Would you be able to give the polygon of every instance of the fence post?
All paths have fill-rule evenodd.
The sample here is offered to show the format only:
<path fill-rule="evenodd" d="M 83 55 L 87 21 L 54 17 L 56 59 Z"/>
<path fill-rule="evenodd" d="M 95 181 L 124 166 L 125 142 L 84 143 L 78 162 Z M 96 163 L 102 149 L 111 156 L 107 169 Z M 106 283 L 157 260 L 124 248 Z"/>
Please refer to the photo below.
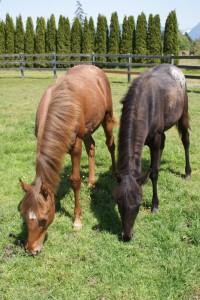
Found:
<path fill-rule="evenodd" d="M 174 54 L 171 54 L 170 57 L 170 64 L 174 65 L 174 56 L 173 58 Z"/>
<path fill-rule="evenodd" d="M 129 73 L 131 70 L 131 65 L 130 67 L 131 60 L 130 53 L 128 53 L 127 60 L 128 65 L 127 70 Z M 131 80 L 131 74 L 128 74 L 128 82 L 132 81 Z"/>
<path fill-rule="evenodd" d="M 52 57 L 53 59 L 53 63 L 52 61 L 53 67 L 54 79 L 58 78 L 57 77 L 56 70 L 56 55 L 57 54 L 53 53 Z"/>
<path fill-rule="evenodd" d="M 23 54 L 19 54 L 20 60 L 20 68 L 21 74 L 21 78 L 24 79 L 24 74 L 23 61 Z"/>
<path fill-rule="evenodd" d="M 93 51 L 91 55 L 92 65 L 95 65 L 95 58 L 94 53 Z"/>

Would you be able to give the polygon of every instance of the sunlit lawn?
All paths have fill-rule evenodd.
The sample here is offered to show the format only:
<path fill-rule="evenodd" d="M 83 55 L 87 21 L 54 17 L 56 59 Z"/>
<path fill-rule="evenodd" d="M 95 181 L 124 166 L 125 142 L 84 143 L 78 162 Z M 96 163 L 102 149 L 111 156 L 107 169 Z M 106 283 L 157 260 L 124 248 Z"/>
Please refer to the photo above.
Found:
<path fill-rule="evenodd" d="M 40 97 L 49 84 L 54 80 L 51 72 L 29 72 L 23 81 L 18 73 L 14 72 L 6 73 L 0 70 L 0 206 L 0 299 L 63 299 L 72 300 L 105 299 L 147 300 L 157 299 L 184 300 L 200 299 L 200 192 L 199 188 L 200 176 L 200 158 L 199 154 L 200 142 L 199 136 L 200 120 L 200 88 L 188 87 L 189 103 L 191 123 L 191 143 L 190 152 L 192 171 L 192 179 L 186 182 L 180 177 L 184 172 L 184 153 L 182 145 L 175 128 L 171 129 L 167 134 L 166 146 L 163 155 L 158 185 L 158 189 L 160 200 L 160 210 L 158 214 L 152 215 L 149 208 L 151 204 L 152 190 L 150 180 L 143 188 L 143 203 L 135 227 L 135 239 L 129 243 L 123 243 L 119 238 L 121 226 L 120 220 L 113 196 L 114 181 L 112 177 L 110 157 L 105 145 L 105 138 L 101 127 L 94 135 L 96 146 L 96 165 L 97 183 L 95 188 L 87 189 L 87 155 L 83 152 L 81 173 L 82 185 L 80 194 L 83 214 L 83 229 L 75 233 L 72 228 L 74 200 L 72 191 L 69 184 L 69 176 L 71 172 L 70 158 L 66 156 L 63 175 L 56 195 L 57 203 L 57 209 L 54 222 L 48 229 L 48 235 L 42 252 L 34 258 L 27 255 L 17 243 L 17 239 L 26 239 L 25 230 L 19 211 L 19 203 L 24 195 L 17 180 L 21 176 L 25 182 L 31 183 L 35 174 L 35 166 L 36 140 L 34 136 L 35 113 Z M 109 75 L 112 89 L 115 115 L 119 118 L 121 107 L 120 101 L 128 87 L 126 75 Z M 147 166 L 149 158 L 149 150 L 145 148 L 143 161 Z M 115 128 L 116 144 L 118 128 Z"/>

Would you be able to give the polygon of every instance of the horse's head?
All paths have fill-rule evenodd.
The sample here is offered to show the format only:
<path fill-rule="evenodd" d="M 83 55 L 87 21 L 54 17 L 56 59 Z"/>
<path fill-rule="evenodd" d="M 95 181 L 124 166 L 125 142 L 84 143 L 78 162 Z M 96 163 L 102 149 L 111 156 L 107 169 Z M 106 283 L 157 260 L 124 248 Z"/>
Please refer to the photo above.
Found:
<path fill-rule="evenodd" d="M 55 211 L 54 198 L 54 194 L 49 192 L 45 188 L 42 184 L 40 179 L 36 179 L 35 183 L 33 185 L 29 185 L 25 183 L 20 179 L 20 183 L 22 188 L 26 193 L 23 199 L 21 205 L 21 214 L 25 220 L 27 225 L 28 233 L 28 237 L 25 246 L 26 251 L 33 255 L 34 255 L 41 251 L 48 227 L 52 222 L 54 218 Z"/>
<path fill-rule="evenodd" d="M 132 175 L 126 175 L 124 176 L 116 175 L 118 183 L 116 188 L 115 189 L 115 196 L 116 202 L 118 205 L 118 209 L 121 217 L 122 223 L 122 237 L 124 241 L 129 241 L 132 239 L 133 235 L 133 228 L 137 215 L 139 211 L 139 208 L 142 202 L 142 189 L 141 185 L 146 181 L 149 174 L 149 172 L 137 178 L 136 178 Z"/>

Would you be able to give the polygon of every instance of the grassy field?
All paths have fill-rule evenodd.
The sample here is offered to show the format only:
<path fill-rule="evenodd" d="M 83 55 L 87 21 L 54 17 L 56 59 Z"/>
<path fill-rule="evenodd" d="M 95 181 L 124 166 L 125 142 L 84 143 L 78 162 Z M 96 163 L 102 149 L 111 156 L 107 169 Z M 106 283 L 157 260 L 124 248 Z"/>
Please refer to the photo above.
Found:
<path fill-rule="evenodd" d="M 19 212 L 19 206 L 23 193 L 18 182 L 19 176 L 29 183 L 34 179 L 35 171 L 35 165 L 36 141 L 34 135 L 34 125 L 36 108 L 42 94 L 49 84 L 53 82 L 52 73 L 35 72 L 28 74 L 24 80 L 20 79 L 20 74 L 15 72 L 5 73 L 0 71 L 0 80 L 0 208 L 0 299 L 39 300 L 53 299 L 82 300 L 116 300 L 120 299 L 133 300 L 195 300 L 200 299 L 200 192 L 199 188 L 200 176 L 199 138 L 200 118 L 200 88 L 188 87 L 189 103 L 191 122 L 191 145 L 190 152 L 192 172 L 192 180 L 184 181 L 180 176 L 184 171 L 184 154 L 182 145 L 175 127 L 167 132 L 166 146 L 163 155 L 158 185 L 158 191 L 160 198 L 160 210 L 158 214 L 152 215 L 149 208 L 151 203 L 152 191 L 150 180 L 143 188 L 143 204 L 135 225 L 135 239 L 129 243 L 123 243 L 119 238 L 121 226 L 119 215 L 113 197 L 114 181 L 111 174 L 111 164 L 109 154 L 106 148 L 104 134 L 101 128 L 93 135 L 96 142 L 96 163 L 97 183 L 95 188 L 87 189 L 87 156 L 83 151 L 81 174 L 82 181 L 81 200 L 83 215 L 83 229 L 77 232 L 73 231 L 72 226 L 74 201 L 68 178 L 71 172 L 70 158 L 66 156 L 64 171 L 56 196 L 56 211 L 55 220 L 48 230 L 48 235 L 42 252 L 36 257 L 28 256 L 18 244 L 18 239 L 25 240 L 25 234 L 24 225 Z M 126 76 L 116 75 L 109 75 L 113 97 L 115 114 L 119 117 L 121 108 L 120 101 L 128 87 Z M 145 147 L 143 161 L 144 165 L 148 166 L 149 152 Z M 115 128 L 116 143 L 118 129 Z M 14 234 L 18 237 L 16 241 Z"/>

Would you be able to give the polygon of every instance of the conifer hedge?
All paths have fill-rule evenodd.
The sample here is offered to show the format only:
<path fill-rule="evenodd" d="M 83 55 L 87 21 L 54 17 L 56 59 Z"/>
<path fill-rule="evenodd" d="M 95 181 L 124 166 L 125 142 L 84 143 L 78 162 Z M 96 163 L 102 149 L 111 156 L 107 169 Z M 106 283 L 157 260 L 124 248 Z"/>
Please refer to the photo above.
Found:
<path fill-rule="evenodd" d="M 28 17 L 26 22 L 25 37 L 25 43 L 24 50 L 26 54 L 34 54 L 34 53 L 35 43 L 34 45 L 35 40 L 34 33 L 34 29 L 33 22 L 31 17 Z M 29 62 L 33 61 L 33 57 L 32 56 L 28 56 L 27 58 L 26 56 L 26 61 Z M 27 66 L 32 67 L 33 67 L 33 65 L 32 63 L 28 63 Z"/>
<path fill-rule="evenodd" d="M 0 21 L 0 53 L 5 53 L 9 54 L 18 53 L 36 54 L 49 53 L 58 53 L 62 54 L 69 53 L 90 53 L 94 52 L 98 54 L 125 54 L 129 53 L 134 54 L 149 55 L 160 55 L 163 53 L 166 55 L 179 55 L 179 43 L 178 24 L 175 10 L 171 11 L 168 16 L 165 24 L 164 37 L 162 41 L 160 18 L 158 14 L 154 16 L 150 14 L 147 23 L 146 15 L 142 12 L 137 18 L 136 24 L 133 16 L 125 17 L 120 31 L 120 27 L 117 12 L 112 13 L 109 27 L 106 17 L 99 14 L 97 19 L 96 28 L 94 25 L 94 21 L 91 16 L 88 21 L 86 16 L 83 21 L 76 16 L 70 26 L 70 19 L 60 15 L 58 22 L 58 29 L 56 23 L 55 17 L 53 13 L 47 21 L 42 17 L 38 17 L 36 21 L 36 26 L 35 30 L 31 16 L 27 18 L 24 31 L 24 24 L 21 15 L 18 18 L 17 16 L 15 26 L 12 17 L 7 13 L 5 21 Z M 72 59 L 79 61 L 80 57 L 68 58 L 61 56 L 57 58 L 60 61 Z M 106 57 L 97 57 L 95 60 L 105 62 Z M 113 62 L 118 62 L 118 57 L 107 60 Z M 48 58 L 40 57 L 34 60 L 46 60 Z M 159 63 L 159 60 L 154 59 L 150 62 Z M 27 62 L 33 60 L 31 56 L 27 58 Z M 120 62 L 126 62 L 126 58 L 120 60 Z M 91 59 L 89 57 L 84 60 Z"/>

